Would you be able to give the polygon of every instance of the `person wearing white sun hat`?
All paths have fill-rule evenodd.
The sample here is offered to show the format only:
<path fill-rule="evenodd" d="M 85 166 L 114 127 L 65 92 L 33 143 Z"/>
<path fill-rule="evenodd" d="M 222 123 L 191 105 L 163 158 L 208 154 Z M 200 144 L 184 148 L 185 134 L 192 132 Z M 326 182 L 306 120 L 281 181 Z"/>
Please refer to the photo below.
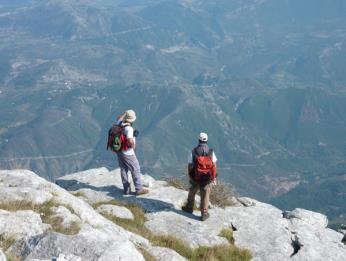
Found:
<path fill-rule="evenodd" d="M 136 143 L 136 132 L 132 126 L 132 125 L 136 120 L 136 115 L 134 110 L 126 110 L 122 115 L 118 116 L 117 120 L 117 124 L 122 127 L 124 136 L 126 136 L 124 149 L 118 152 L 117 153 L 119 166 L 121 171 L 121 176 L 124 190 L 124 194 L 130 194 L 131 190 L 129 181 L 128 180 L 128 173 L 130 170 L 137 195 L 147 194 L 150 190 L 143 188 L 141 177 L 140 166 L 137 158 L 135 153 Z"/>

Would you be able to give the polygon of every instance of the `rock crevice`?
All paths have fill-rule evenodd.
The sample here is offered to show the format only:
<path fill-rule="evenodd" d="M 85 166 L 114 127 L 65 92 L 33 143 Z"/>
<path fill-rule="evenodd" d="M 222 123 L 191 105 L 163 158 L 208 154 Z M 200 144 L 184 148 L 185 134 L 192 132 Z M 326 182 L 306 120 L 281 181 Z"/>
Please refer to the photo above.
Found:
<path fill-rule="evenodd" d="M 117 219 L 135 223 L 136 219 L 131 211 L 125 207 L 134 203 L 143 208 L 145 218 L 144 223 L 145 229 L 156 235 L 172 236 L 183 240 L 186 246 L 195 249 L 205 246 L 209 247 L 229 244 L 229 238 L 219 235 L 224 228 L 232 228 L 233 232 L 229 234 L 237 247 L 250 250 L 254 260 L 323 260 L 340 261 L 346 256 L 346 248 L 342 242 L 344 235 L 327 228 L 328 220 L 324 215 L 302 209 L 285 212 L 271 205 L 248 198 L 238 198 L 235 205 L 223 209 L 213 206 L 210 210 L 210 218 L 204 222 L 200 222 L 198 210 L 191 214 L 181 211 L 181 206 L 186 202 L 187 192 L 170 186 L 165 182 L 155 180 L 147 175 L 143 176 L 144 184 L 151 184 L 150 193 L 139 197 L 134 195 L 124 196 L 122 192 L 122 184 L 119 171 L 108 171 L 105 167 L 68 175 L 57 180 L 58 186 L 43 179 L 31 172 L 23 170 L 9 171 L 0 171 L 0 176 L 3 181 L 0 185 L 0 196 L 3 191 L 12 191 L 14 183 L 16 189 L 25 188 L 25 191 L 42 191 L 42 194 L 32 193 L 26 198 L 44 205 L 52 200 L 58 204 L 50 209 L 60 226 L 69 228 L 73 223 L 78 223 L 81 229 L 70 235 L 54 231 L 50 225 L 44 223 L 39 213 L 29 210 L 0 210 L 0 235 L 14 237 L 14 241 L 5 252 L 24 260 L 46 260 L 55 257 L 62 260 L 127 260 L 145 260 L 139 248 L 144 249 L 158 260 L 186 260 L 172 249 L 155 246 L 147 239 L 123 228 L 107 219 L 98 212 L 113 216 Z M 18 196 L 13 195 L 0 200 L 5 201 L 18 201 Z M 111 201 L 123 202 L 120 206 L 108 205 Z M 19 193 L 24 200 L 24 194 Z"/>

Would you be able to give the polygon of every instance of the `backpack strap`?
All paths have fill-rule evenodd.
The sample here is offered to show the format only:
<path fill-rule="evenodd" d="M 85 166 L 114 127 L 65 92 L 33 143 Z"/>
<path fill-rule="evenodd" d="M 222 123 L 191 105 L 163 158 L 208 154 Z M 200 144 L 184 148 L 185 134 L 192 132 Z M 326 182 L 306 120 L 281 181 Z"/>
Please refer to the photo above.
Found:
<path fill-rule="evenodd" d="M 192 162 L 194 165 L 195 160 L 198 155 L 197 154 L 196 148 L 192 149 L 192 153 L 191 151 L 192 155 Z"/>
<path fill-rule="evenodd" d="M 193 168 L 194 168 L 196 164 L 196 160 L 199 155 L 197 152 L 197 148 L 194 148 L 192 151 L 192 164 Z"/>
<path fill-rule="evenodd" d="M 213 150 L 214 149 L 210 148 L 208 153 L 208 157 L 209 155 L 212 159 L 213 155 Z"/>

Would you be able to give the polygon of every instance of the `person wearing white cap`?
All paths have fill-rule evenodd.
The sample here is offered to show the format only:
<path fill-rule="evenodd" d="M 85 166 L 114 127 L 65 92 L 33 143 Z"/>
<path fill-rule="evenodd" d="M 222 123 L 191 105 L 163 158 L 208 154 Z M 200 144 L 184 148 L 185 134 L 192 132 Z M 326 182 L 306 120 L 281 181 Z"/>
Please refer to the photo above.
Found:
<path fill-rule="evenodd" d="M 200 190 L 201 200 L 200 206 L 201 214 L 201 220 L 204 221 L 209 218 L 208 208 L 209 202 L 209 197 L 211 189 L 210 183 L 215 181 L 217 175 L 216 170 L 216 166 L 217 158 L 213 150 L 207 145 L 208 139 L 208 135 L 202 131 L 199 136 L 198 142 L 198 146 L 193 149 L 189 155 L 188 166 L 188 175 L 189 173 L 191 187 L 190 187 L 187 201 L 186 205 L 182 207 L 182 210 L 189 213 L 193 213 L 193 209 L 195 201 L 195 196 L 198 190 Z"/>
<path fill-rule="evenodd" d="M 117 119 L 117 124 L 123 128 L 123 133 L 126 137 L 126 144 L 124 147 L 124 149 L 117 153 L 119 166 L 121 171 L 121 177 L 123 185 L 124 194 L 130 194 L 131 190 L 129 181 L 128 180 L 128 171 L 132 172 L 131 173 L 132 177 L 137 195 L 147 194 L 150 190 L 143 188 L 141 177 L 140 166 L 137 158 L 135 154 L 136 140 L 136 135 L 133 127 L 132 126 L 136 119 L 136 113 L 132 110 L 127 110 L 121 115 Z"/>

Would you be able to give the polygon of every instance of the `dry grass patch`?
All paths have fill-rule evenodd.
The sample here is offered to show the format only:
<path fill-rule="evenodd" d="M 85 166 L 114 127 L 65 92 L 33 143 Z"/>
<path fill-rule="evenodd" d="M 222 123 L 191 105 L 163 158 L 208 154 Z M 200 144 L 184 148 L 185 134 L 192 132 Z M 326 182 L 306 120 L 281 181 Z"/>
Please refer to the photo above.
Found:
<path fill-rule="evenodd" d="M 156 261 L 156 258 L 152 255 L 145 249 L 143 247 L 137 246 L 137 248 L 141 253 L 145 260 L 146 261 Z"/>
<path fill-rule="evenodd" d="M 216 185 L 212 185 L 211 190 L 210 197 L 210 201 L 212 204 L 222 208 L 225 208 L 226 206 L 230 206 L 234 205 L 233 196 L 234 198 L 234 189 L 231 184 L 226 183 L 222 182 L 218 182 Z"/>
<path fill-rule="evenodd" d="M 217 260 L 246 261 L 251 259 L 251 255 L 249 251 L 240 249 L 231 244 L 212 247 L 200 247 L 196 249 L 192 249 L 182 240 L 170 235 L 158 235 L 153 233 L 144 226 L 146 220 L 145 213 L 141 207 L 133 203 L 123 203 L 114 200 L 100 203 L 94 205 L 94 209 L 103 204 L 111 204 L 124 206 L 131 210 L 134 216 L 134 220 L 122 219 L 105 213 L 101 213 L 102 215 L 116 224 L 133 233 L 138 234 L 149 240 L 153 245 L 172 249 L 189 260 L 197 261 L 202 260 L 208 261 L 213 260 Z M 232 232 L 227 229 L 221 230 L 220 236 L 226 237 L 232 243 L 233 236 Z"/>
<path fill-rule="evenodd" d="M 172 186 L 179 189 L 186 190 L 186 192 L 189 188 L 189 185 L 187 180 L 185 177 L 184 179 L 179 177 L 169 176 L 171 177 L 166 177 L 165 180 L 168 184 L 168 186 Z"/>
<path fill-rule="evenodd" d="M 222 229 L 219 235 L 221 237 L 223 237 L 227 239 L 229 243 L 234 244 L 233 231 L 231 228 L 226 228 Z"/>
<path fill-rule="evenodd" d="M 0 249 L 4 251 L 2 252 L 5 252 L 14 244 L 16 240 L 12 237 L 7 237 L 3 235 L 0 235 Z M 19 261 L 19 259 L 13 255 L 5 254 L 6 256 L 7 261 Z"/>
<path fill-rule="evenodd" d="M 84 192 L 80 191 L 76 192 L 72 192 L 70 193 L 76 197 L 80 197 L 87 198 L 86 194 Z"/>
<path fill-rule="evenodd" d="M 252 258 L 251 253 L 247 250 L 243 250 L 236 247 L 232 245 L 219 245 L 221 246 L 207 247 L 200 247 L 194 251 L 193 256 L 188 260 L 197 261 L 246 261 L 251 259 Z"/>
<path fill-rule="evenodd" d="M 6 254 L 7 261 L 21 261 L 19 258 L 12 255 Z"/>
<path fill-rule="evenodd" d="M 37 204 L 36 206 L 33 202 L 25 201 L 14 201 L 10 202 L 1 202 L 0 205 L 0 209 L 6 210 L 12 212 L 14 212 L 22 210 L 33 210 L 37 208 Z"/>
<path fill-rule="evenodd" d="M 9 160 L 6 165 L 7 169 L 11 170 L 28 169 L 28 162 L 26 162 L 20 159 L 20 157 L 15 156 L 17 155 L 12 155 L 12 159 Z"/>
<path fill-rule="evenodd" d="M 3 235 L 0 235 L 0 249 L 4 250 L 5 252 L 15 241 L 16 240 L 12 237 L 7 237 Z"/>
<path fill-rule="evenodd" d="M 18 201 L 6 203 L 0 203 L 0 209 L 9 211 L 14 212 L 22 210 L 31 210 L 35 212 L 40 214 L 43 223 L 50 224 L 53 231 L 68 235 L 73 235 L 79 233 L 80 227 L 78 223 L 74 222 L 69 226 L 65 228 L 62 224 L 64 220 L 60 217 L 55 216 L 55 214 L 52 210 L 53 207 L 63 206 L 53 200 L 51 200 L 41 204 L 35 204 L 31 202 L 25 201 Z M 71 213 L 75 213 L 72 208 L 73 207 L 62 205 L 71 211 Z"/>

